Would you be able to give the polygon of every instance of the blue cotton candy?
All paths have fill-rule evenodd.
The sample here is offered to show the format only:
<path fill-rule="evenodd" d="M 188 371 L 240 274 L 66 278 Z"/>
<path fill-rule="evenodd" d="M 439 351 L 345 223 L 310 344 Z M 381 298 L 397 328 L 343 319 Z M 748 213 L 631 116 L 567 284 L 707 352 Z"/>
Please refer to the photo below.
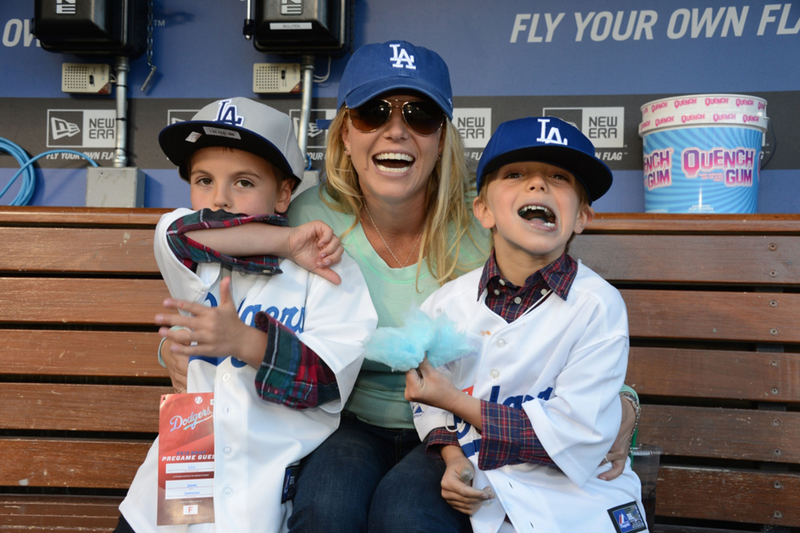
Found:
<path fill-rule="evenodd" d="M 438 367 L 450 362 L 461 358 L 477 350 L 478 346 L 463 333 L 456 329 L 456 324 L 445 315 L 440 315 L 436 320 L 435 328 L 436 334 L 434 342 L 429 346 L 427 355 L 429 363 L 434 367 Z"/>
<path fill-rule="evenodd" d="M 413 368 L 417 368 L 425 356 L 426 352 L 430 363 L 435 367 L 459 358 L 473 351 L 475 347 L 462 332 L 457 331 L 455 324 L 444 315 L 434 320 L 414 306 L 404 315 L 404 326 L 396 328 L 385 327 L 377 329 L 364 345 L 366 359 L 382 363 L 397 371 L 405 372 Z"/>

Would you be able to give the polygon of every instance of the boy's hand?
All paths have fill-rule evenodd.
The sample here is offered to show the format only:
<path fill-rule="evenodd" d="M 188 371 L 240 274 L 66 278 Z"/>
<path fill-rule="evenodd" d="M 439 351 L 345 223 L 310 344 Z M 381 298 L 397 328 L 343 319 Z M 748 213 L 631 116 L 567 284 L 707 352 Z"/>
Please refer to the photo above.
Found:
<path fill-rule="evenodd" d="M 482 505 L 487 504 L 496 496 L 490 486 L 483 490 L 479 490 L 472 487 L 472 480 L 474 476 L 474 466 L 466 457 L 460 447 L 454 446 L 444 446 L 442 450 L 442 456 L 446 464 L 446 470 L 441 482 L 442 496 L 453 508 L 463 513 L 471 515 L 478 511 Z"/>
<path fill-rule="evenodd" d="M 266 335 L 255 328 L 249 327 L 240 320 L 230 293 L 230 278 L 224 278 L 220 283 L 220 299 L 218 307 L 207 307 L 201 304 L 180 300 L 168 299 L 164 301 L 164 306 L 169 309 L 187 311 L 194 316 L 175 314 L 156 315 L 154 323 L 164 326 L 159 329 L 160 335 L 174 341 L 169 348 L 173 353 L 188 356 L 202 355 L 216 357 L 232 356 L 256 367 L 261 364 L 266 346 Z M 168 329 L 175 324 L 189 329 L 174 330 Z"/>
<path fill-rule="evenodd" d="M 342 282 L 340 276 L 334 271 L 330 267 L 340 262 L 344 249 L 338 238 L 327 224 L 317 220 L 306 223 L 292 229 L 289 239 L 287 257 L 302 267 L 338 285 Z"/>
<path fill-rule="evenodd" d="M 413 401 L 447 410 L 451 410 L 455 398 L 464 394 L 456 388 L 446 376 L 431 366 L 426 357 L 420 364 L 418 368 L 409 370 L 406 374 L 405 398 L 409 401 Z"/>

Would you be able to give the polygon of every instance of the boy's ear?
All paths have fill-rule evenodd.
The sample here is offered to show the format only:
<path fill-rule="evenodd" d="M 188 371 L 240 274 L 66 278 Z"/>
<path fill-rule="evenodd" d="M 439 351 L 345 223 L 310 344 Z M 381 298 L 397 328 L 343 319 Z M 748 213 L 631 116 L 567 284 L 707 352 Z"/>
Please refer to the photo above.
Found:
<path fill-rule="evenodd" d="M 275 209 L 277 213 L 284 213 L 288 210 L 291 199 L 293 185 L 295 179 L 290 177 L 282 180 L 277 193 Z"/>
<path fill-rule="evenodd" d="M 595 212 L 593 208 L 588 205 L 584 205 L 579 211 L 577 215 L 577 220 L 574 229 L 574 234 L 579 234 L 594 220 L 595 216 Z"/>
<path fill-rule="evenodd" d="M 483 197 L 480 195 L 473 200 L 473 211 L 475 216 L 484 228 L 492 230 L 496 226 L 494 215 L 490 207 L 486 203 Z"/>

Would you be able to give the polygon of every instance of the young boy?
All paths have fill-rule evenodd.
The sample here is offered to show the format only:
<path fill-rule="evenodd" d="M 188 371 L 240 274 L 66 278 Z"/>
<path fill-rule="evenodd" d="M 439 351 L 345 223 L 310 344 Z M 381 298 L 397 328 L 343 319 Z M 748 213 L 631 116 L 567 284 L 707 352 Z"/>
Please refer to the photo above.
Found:
<path fill-rule="evenodd" d="M 492 232 L 495 250 L 485 266 L 443 286 L 426 300 L 421 309 L 435 317 L 444 313 L 469 335 L 481 339 L 482 351 L 434 370 L 427 362 L 407 374 L 406 398 L 424 404 L 415 409 L 415 424 L 430 453 L 439 453 L 448 467 L 442 481 L 443 495 L 452 506 L 470 515 L 475 533 L 492 532 L 637 532 L 646 530 L 638 479 L 627 464 L 620 478 L 604 482 L 596 476 L 611 467 L 603 461 L 620 427 L 621 410 L 618 394 L 625 377 L 629 342 L 626 309 L 619 292 L 584 265 L 576 262 L 566 252 L 570 239 L 594 219 L 590 204 L 608 190 L 613 179 L 609 168 L 594 155 L 594 146 L 578 129 L 554 117 L 515 119 L 500 125 L 484 151 L 477 172 L 478 197 L 474 201 L 474 213 L 483 226 Z"/>
<path fill-rule="evenodd" d="M 280 532 L 291 512 L 291 467 L 314 449 L 339 426 L 339 412 L 350 394 L 362 361 L 361 343 L 376 326 L 377 318 L 359 267 L 345 254 L 332 273 L 317 259 L 321 249 L 338 259 L 338 242 L 327 227 L 315 226 L 298 240 L 295 229 L 281 227 L 292 190 L 302 175 L 303 163 L 289 116 L 243 97 L 212 102 L 189 121 L 168 126 L 158 137 L 162 149 L 190 185 L 192 210 L 180 209 L 163 216 L 156 229 L 155 256 L 172 297 L 164 306 L 182 311 L 182 315 L 158 315 L 155 322 L 165 326 L 184 326 L 181 331 L 162 329 L 161 334 L 173 340 L 180 353 L 193 356 L 188 364 L 187 391 L 214 393 L 214 523 L 157 527 L 158 440 L 153 446 L 120 507 L 123 517 L 117 531 Z M 290 261 L 263 256 L 273 252 L 300 258 L 335 281 L 342 280 L 338 286 Z"/>

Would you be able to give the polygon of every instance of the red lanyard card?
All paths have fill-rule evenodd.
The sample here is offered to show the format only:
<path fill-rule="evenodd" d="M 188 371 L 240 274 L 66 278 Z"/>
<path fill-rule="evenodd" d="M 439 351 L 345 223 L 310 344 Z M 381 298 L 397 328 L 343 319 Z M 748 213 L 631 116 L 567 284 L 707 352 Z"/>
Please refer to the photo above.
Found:
<path fill-rule="evenodd" d="M 214 523 L 213 495 L 214 491 L 214 438 L 213 421 L 214 393 L 185 393 L 166 395 L 161 397 L 159 430 L 158 501 L 157 525 L 204 523 Z"/>

